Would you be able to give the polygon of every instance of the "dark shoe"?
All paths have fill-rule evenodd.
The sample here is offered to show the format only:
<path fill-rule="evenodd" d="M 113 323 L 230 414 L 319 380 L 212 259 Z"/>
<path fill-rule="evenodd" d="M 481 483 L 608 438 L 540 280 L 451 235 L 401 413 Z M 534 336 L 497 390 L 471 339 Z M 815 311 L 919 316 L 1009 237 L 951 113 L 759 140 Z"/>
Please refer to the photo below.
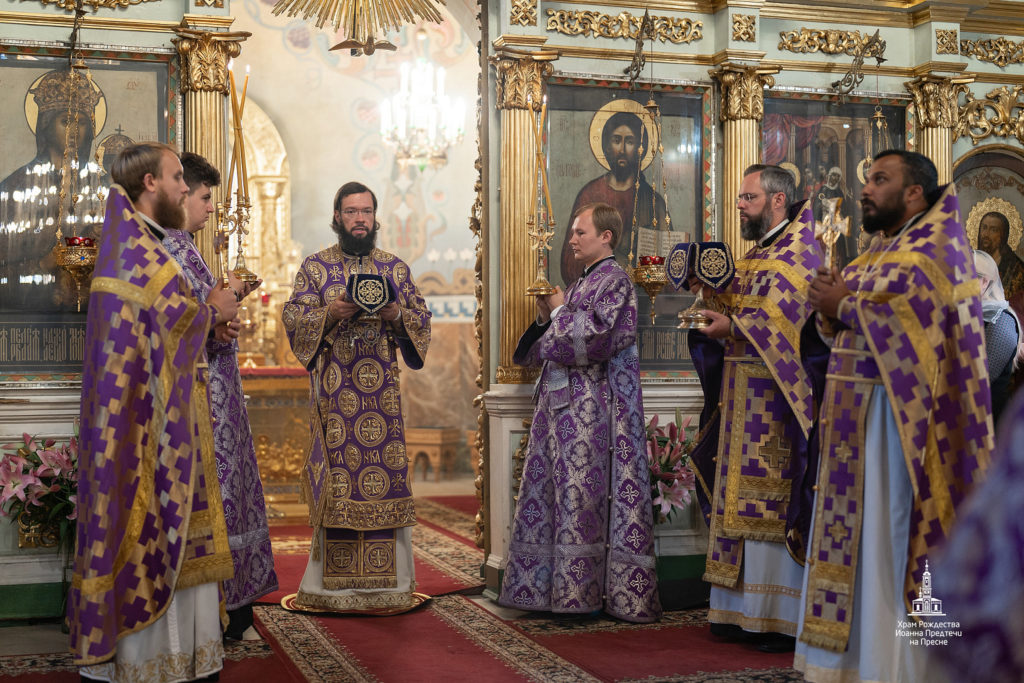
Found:
<path fill-rule="evenodd" d="M 254 625 L 254 617 L 252 605 L 248 604 L 233 610 L 228 610 L 229 624 L 224 633 L 225 639 L 236 640 L 242 640 L 243 635 L 248 628 Z"/>
<path fill-rule="evenodd" d="M 795 637 L 776 633 L 764 633 L 758 635 L 756 639 L 756 647 L 759 651 L 767 653 L 783 653 L 794 652 L 795 648 Z"/>
<path fill-rule="evenodd" d="M 749 634 L 740 627 L 733 624 L 728 624 L 710 623 L 710 630 L 712 635 L 730 642 L 742 642 L 748 640 Z"/>

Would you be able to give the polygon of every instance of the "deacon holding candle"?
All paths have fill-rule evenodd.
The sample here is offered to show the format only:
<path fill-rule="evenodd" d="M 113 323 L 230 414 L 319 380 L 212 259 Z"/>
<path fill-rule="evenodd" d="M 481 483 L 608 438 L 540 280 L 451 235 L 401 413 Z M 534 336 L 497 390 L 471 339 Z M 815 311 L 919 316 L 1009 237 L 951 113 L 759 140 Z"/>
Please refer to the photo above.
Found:
<path fill-rule="evenodd" d="M 240 323 L 237 316 L 206 341 L 206 351 L 209 368 L 209 395 L 213 425 L 214 447 L 235 577 L 224 581 L 223 586 L 229 621 L 224 637 L 239 641 L 254 622 L 252 603 L 278 587 L 270 541 L 264 498 L 237 358 Z M 189 189 L 185 202 L 187 220 L 184 229 L 168 229 L 163 244 L 178 263 L 195 295 L 201 300 L 218 282 L 196 247 L 193 236 L 206 226 L 208 216 L 214 212 L 211 196 L 212 188 L 220 183 L 220 172 L 200 155 L 185 152 L 181 157 L 185 181 Z M 258 288 L 260 282 L 243 283 L 228 270 L 229 281 L 240 301 Z"/>
<path fill-rule="evenodd" d="M 584 274 L 563 293 L 560 289 L 538 300 L 538 320 L 522 335 L 513 360 L 519 365 L 541 367 L 536 406 L 499 602 L 517 609 L 586 614 L 601 611 L 631 622 L 654 622 L 661 614 L 653 549 L 653 510 L 650 502 L 637 343 L 637 299 L 632 281 L 613 256 L 622 232 L 621 217 L 607 203 L 583 206 L 573 218 L 570 246 Z"/>

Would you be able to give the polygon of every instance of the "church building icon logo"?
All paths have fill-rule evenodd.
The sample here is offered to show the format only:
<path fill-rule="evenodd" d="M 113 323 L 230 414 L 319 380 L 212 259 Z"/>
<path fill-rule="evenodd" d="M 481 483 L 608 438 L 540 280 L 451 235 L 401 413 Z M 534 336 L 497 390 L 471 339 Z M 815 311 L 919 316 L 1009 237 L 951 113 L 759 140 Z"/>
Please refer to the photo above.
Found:
<path fill-rule="evenodd" d="M 918 597 L 912 601 L 912 611 L 907 616 L 944 616 L 942 609 L 942 601 L 936 598 L 932 595 L 931 574 L 929 570 L 928 562 L 926 559 L 926 564 Z"/>

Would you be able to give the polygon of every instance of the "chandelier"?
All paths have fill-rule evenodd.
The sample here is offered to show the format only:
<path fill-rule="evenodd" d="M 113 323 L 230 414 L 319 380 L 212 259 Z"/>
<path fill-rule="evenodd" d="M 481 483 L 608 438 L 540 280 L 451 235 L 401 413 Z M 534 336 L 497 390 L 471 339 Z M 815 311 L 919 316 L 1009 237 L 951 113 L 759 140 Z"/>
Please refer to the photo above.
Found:
<path fill-rule="evenodd" d="M 447 164 L 447 149 L 463 139 L 464 105 L 461 99 L 454 100 L 445 94 L 445 71 L 443 67 L 434 67 L 427 59 L 420 58 L 414 63 L 403 63 L 400 68 L 400 86 L 397 94 L 381 102 L 381 134 L 385 143 L 395 148 L 397 161 L 402 169 L 412 164 L 422 170 L 428 165 L 436 169 Z"/>

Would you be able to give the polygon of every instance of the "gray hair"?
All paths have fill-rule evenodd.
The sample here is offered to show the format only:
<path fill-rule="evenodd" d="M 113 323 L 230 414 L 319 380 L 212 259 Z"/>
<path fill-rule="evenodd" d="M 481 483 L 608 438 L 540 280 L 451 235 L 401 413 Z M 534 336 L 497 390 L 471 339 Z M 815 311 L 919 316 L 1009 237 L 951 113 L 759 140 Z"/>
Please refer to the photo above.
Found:
<path fill-rule="evenodd" d="M 796 201 L 795 177 L 787 170 L 777 165 L 753 164 L 744 171 L 744 176 L 761 172 L 760 183 L 761 188 L 769 197 L 777 193 L 783 193 L 787 207 Z"/>

